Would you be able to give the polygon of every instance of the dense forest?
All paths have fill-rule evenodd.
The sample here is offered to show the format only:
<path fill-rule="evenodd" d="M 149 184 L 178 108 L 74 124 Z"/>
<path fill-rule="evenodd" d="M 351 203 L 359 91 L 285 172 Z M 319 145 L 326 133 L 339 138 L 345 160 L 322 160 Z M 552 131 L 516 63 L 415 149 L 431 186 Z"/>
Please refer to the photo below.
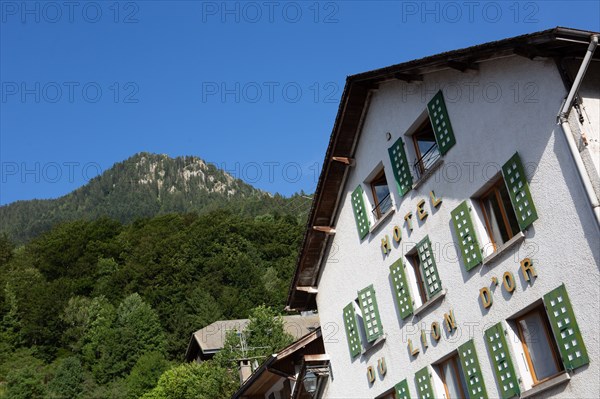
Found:
<path fill-rule="evenodd" d="M 223 210 L 205 211 L 201 213 L 177 213 L 137 219 L 129 223 L 107 218 L 64 222 L 24 244 L 18 244 L 5 233 L 0 236 L 0 398 L 161 398 L 216 397 L 206 387 L 222 394 L 233 392 L 236 386 L 227 358 L 211 365 L 187 365 L 182 363 L 190 333 L 216 320 L 253 317 L 256 322 L 273 319 L 272 315 L 283 308 L 304 226 L 302 217 L 273 213 L 251 217 L 245 212 Z M 271 350 L 289 341 L 280 337 Z"/>

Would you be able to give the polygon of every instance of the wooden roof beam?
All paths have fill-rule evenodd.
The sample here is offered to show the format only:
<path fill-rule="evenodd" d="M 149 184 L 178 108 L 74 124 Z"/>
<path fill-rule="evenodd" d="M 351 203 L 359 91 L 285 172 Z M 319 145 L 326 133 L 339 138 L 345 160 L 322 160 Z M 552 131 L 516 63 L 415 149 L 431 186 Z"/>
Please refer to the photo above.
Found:
<path fill-rule="evenodd" d="M 479 65 L 471 62 L 467 62 L 454 60 L 450 60 L 446 63 L 450 68 L 458 70 L 461 72 L 465 72 L 469 70 L 477 70 L 479 69 Z"/>
<path fill-rule="evenodd" d="M 397 73 L 393 75 L 396 79 L 404 81 L 408 83 L 413 82 L 422 82 L 423 80 L 423 76 L 418 74 Z"/>
<path fill-rule="evenodd" d="M 332 159 L 334 161 L 340 162 L 346 164 L 344 165 L 353 166 L 355 165 L 355 161 L 353 158 L 345 157 L 341 157 L 333 156 Z"/>
<path fill-rule="evenodd" d="M 323 232 L 328 235 L 334 235 L 336 232 L 335 228 L 328 226 L 313 226 L 313 230 Z"/>
<path fill-rule="evenodd" d="M 314 294 L 318 293 L 318 289 L 317 287 L 309 286 L 296 286 L 296 290 L 306 292 L 310 294 Z"/>
<path fill-rule="evenodd" d="M 543 50 L 531 45 L 523 45 L 514 48 L 513 50 L 514 54 L 521 56 L 525 58 L 529 58 L 531 60 L 542 58 L 545 58 L 558 56 L 561 54 L 557 51 L 547 50 Z"/>

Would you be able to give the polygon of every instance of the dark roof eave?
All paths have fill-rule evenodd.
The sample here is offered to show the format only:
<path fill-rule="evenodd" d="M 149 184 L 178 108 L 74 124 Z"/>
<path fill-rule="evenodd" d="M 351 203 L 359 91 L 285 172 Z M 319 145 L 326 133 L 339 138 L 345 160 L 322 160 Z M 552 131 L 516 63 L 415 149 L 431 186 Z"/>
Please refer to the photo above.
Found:
<path fill-rule="evenodd" d="M 255 370 L 252 374 L 241 386 L 234 394 L 231 399 L 236 399 L 240 398 L 243 394 L 254 382 L 263 372 L 268 371 L 268 367 L 277 359 L 276 355 L 271 355 L 259 368 Z"/>
<path fill-rule="evenodd" d="M 457 60 L 482 61 L 488 56 L 501 55 L 504 51 L 507 55 L 512 54 L 512 50 L 520 45 L 533 45 L 559 39 L 589 41 L 590 35 L 596 32 L 586 31 L 562 27 L 557 27 L 551 29 L 486 43 L 469 47 L 445 52 L 373 70 L 348 76 L 348 80 L 352 82 L 393 79 L 395 74 L 400 72 L 407 73 L 413 69 L 423 70 L 428 68 L 445 67 L 450 60 Z"/>

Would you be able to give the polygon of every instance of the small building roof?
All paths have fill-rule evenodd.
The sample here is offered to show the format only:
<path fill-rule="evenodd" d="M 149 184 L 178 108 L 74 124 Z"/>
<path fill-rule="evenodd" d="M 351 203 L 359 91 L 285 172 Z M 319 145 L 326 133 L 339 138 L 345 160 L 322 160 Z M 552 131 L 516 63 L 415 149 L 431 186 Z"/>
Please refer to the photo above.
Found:
<path fill-rule="evenodd" d="M 249 323 L 249 319 L 239 319 L 235 320 L 223 320 L 217 321 L 193 333 L 188 346 L 185 357 L 187 361 L 191 361 L 195 359 L 199 356 L 203 360 L 211 357 L 223 348 L 224 342 L 228 331 L 242 331 Z M 319 318 L 317 314 L 307 316 L 295 315 L 283 316 L 284 326 L 284 330 L 297 339 L 313 331 L 319 327 Z"/>

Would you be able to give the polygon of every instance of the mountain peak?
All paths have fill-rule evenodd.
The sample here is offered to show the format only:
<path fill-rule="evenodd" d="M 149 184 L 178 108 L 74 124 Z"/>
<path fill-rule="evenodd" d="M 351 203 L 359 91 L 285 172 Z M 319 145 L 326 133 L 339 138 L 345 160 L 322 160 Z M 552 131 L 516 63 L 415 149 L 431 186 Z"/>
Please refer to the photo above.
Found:
<path fill-rule="evenodd" d="M 23 242 L 49 229 L 56 223 L 83 218 L 88 219 L 107 217 L 126 223 L 136 219 L 168 213 L 204 212 L 223 207 L 255 216 L 280 210 L 285 213 L 288 199 L 278 196 L 273 196 L 250 185 L 196 156 L 181 156 L 173 158 L 165 154 L 159 154 L 140 152 L 116 164 L 71 193 L 57 199 L 45 200 L 20 201 L 0 207 L 0 233 L 5 232 L 15 241 Z"/>

